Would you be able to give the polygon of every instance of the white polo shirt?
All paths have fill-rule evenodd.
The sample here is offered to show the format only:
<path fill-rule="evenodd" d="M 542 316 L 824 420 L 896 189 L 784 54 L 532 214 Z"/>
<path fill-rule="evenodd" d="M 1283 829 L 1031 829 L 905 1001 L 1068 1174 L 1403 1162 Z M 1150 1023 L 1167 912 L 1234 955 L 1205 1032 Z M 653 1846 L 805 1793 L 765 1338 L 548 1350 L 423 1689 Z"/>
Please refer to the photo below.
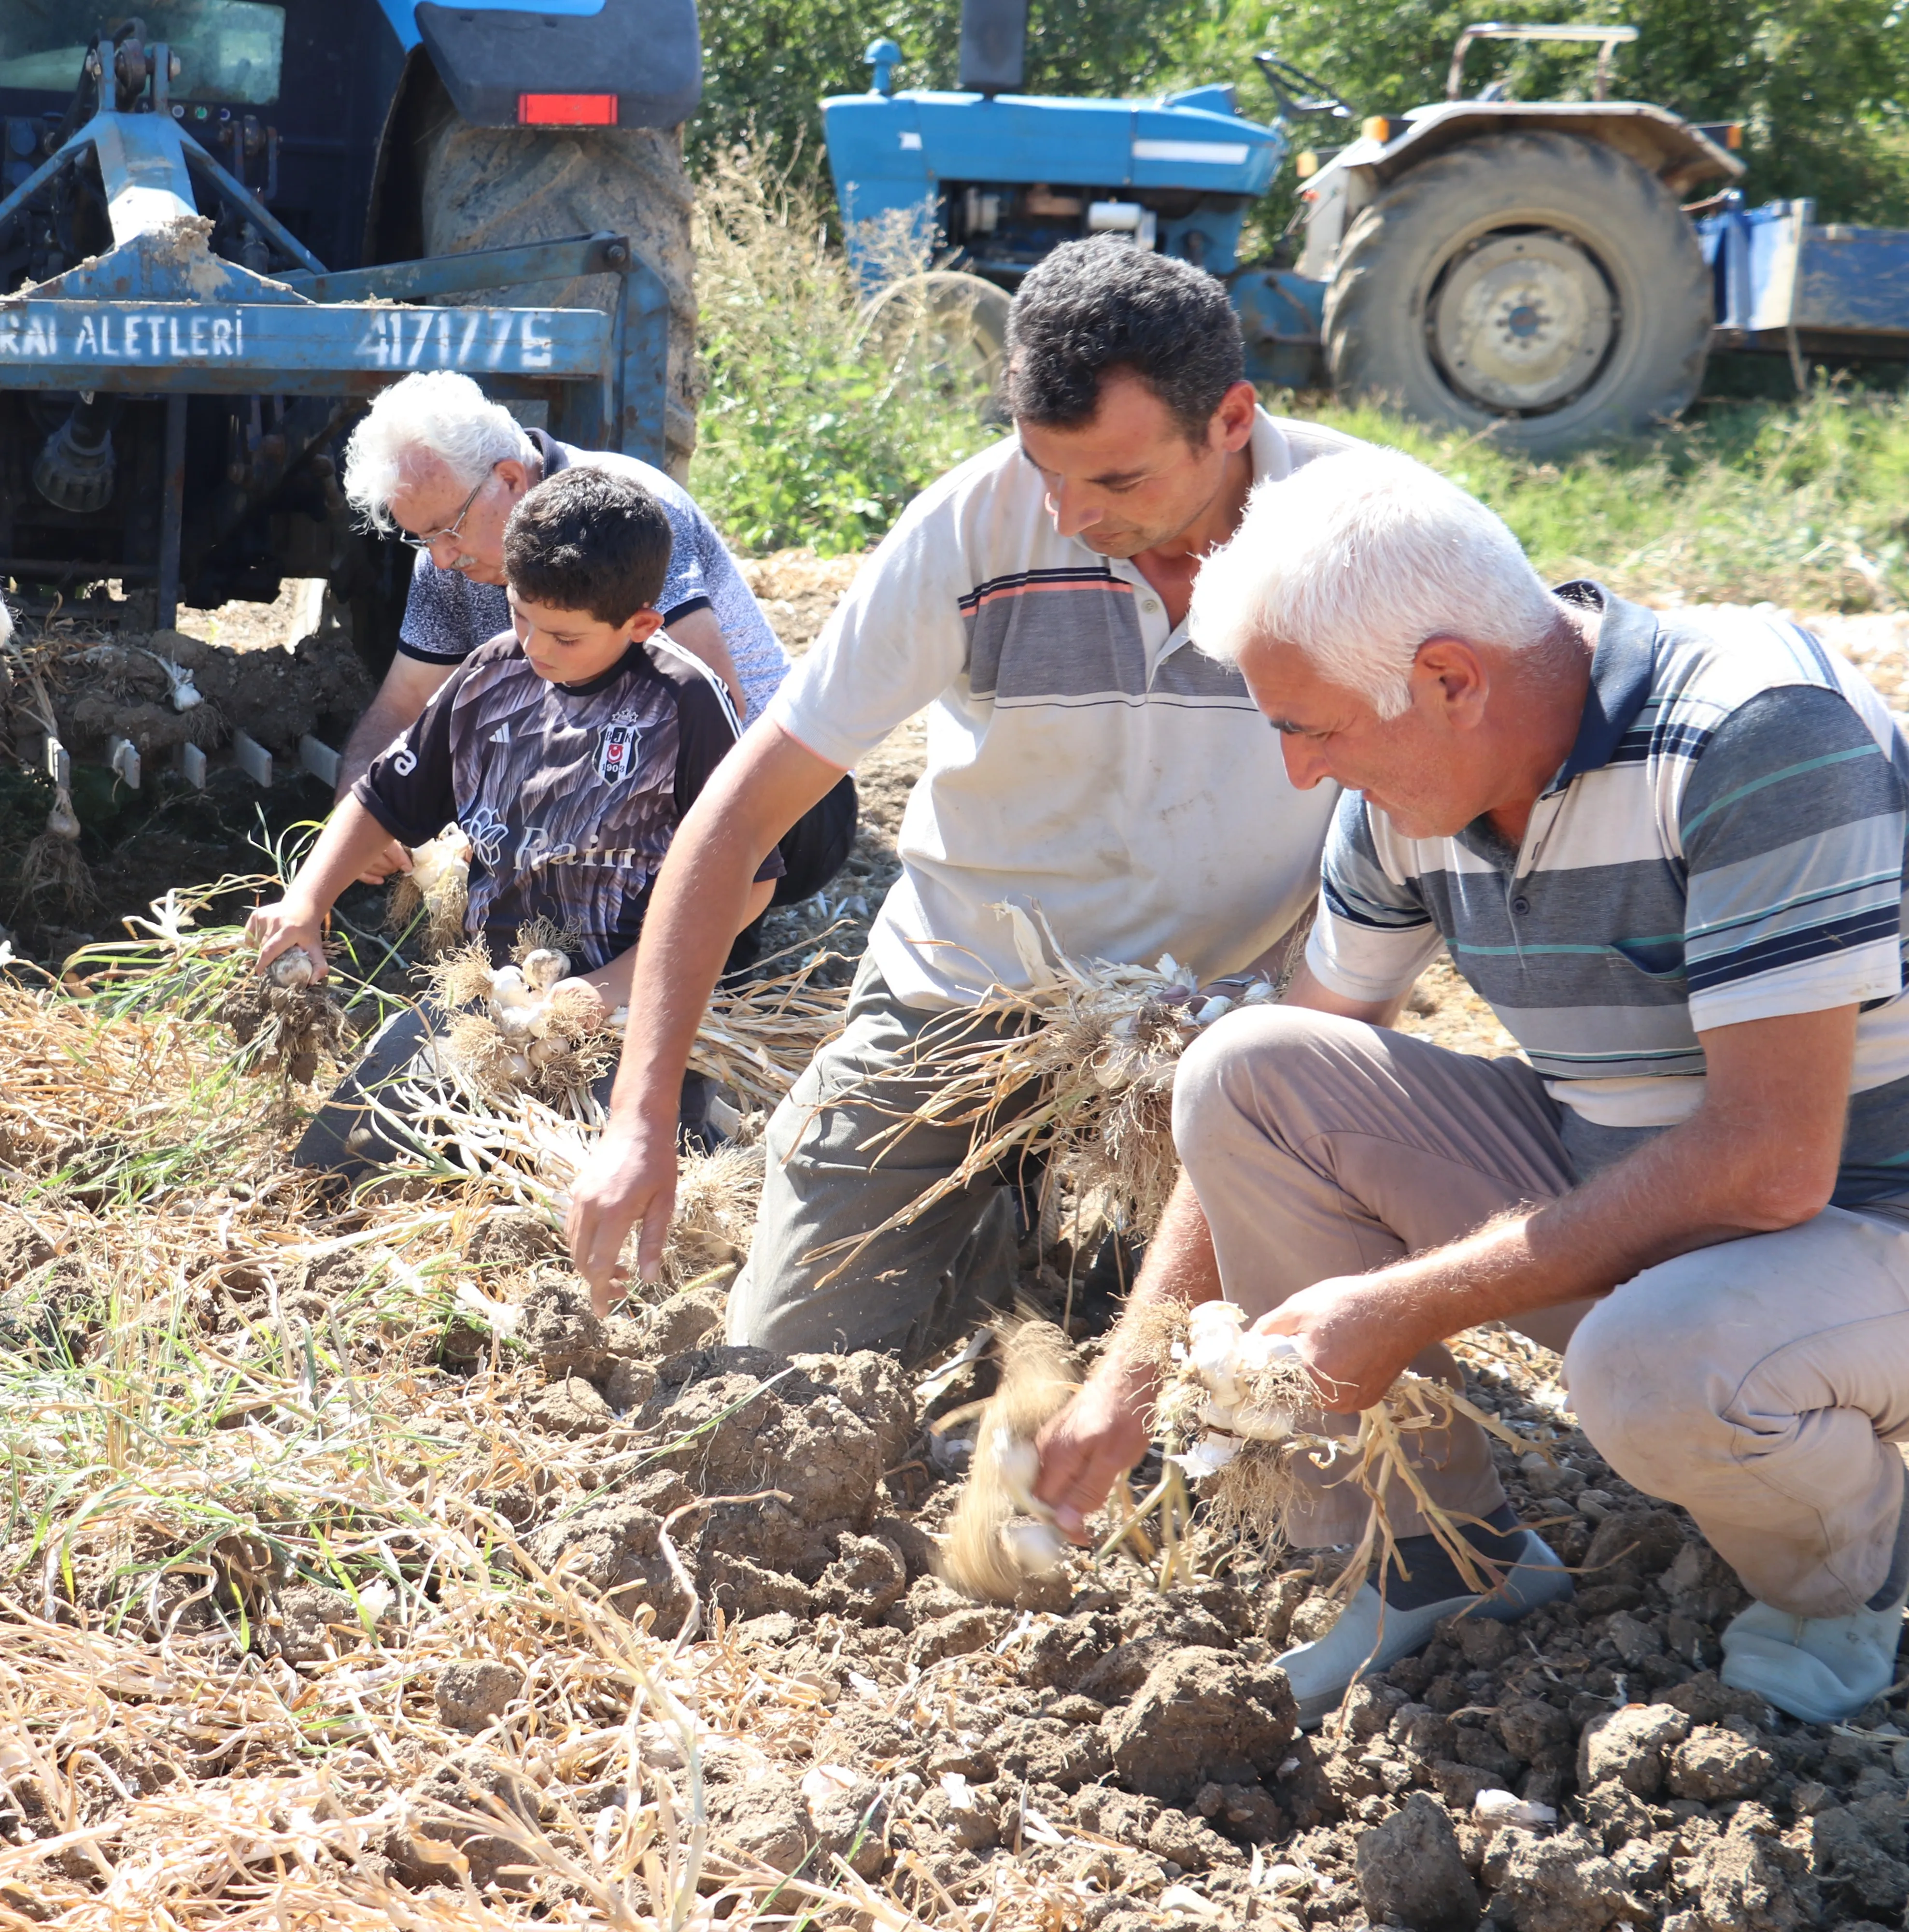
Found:
<path fill-rule="evenodd" d="M 1312 898 L 1335 788 L 1297 792 L 1287 780 L 1278 740 L 1235 670 L 1200 654 L 1137 568 L 1056 534 L 1039 475 L 1011 436 L 962 465 L 916 498 L 862 570 L 816 645 L 796 664 L 766 714 L 820 758 L 848 769 L 922 707 L 928 706 L 927 769 L 907 803 L 898 846 L 904 868 L 874 923 L 870 950 L 892 992 L 906 1004 L 931 1009 L 970 1000 L 992 981 L 1014 988 L 1029 984 L 999 902 L 1040 907 L 1068 954 L 1149 964 L 1168 951 L 1205 980 L 1245 966 L 1284 934 Z M 1359 446 L 1337 432 L 1259 413 L 1249 445 L 1256 478 L 1284 477 L 1306 462 Z"/>

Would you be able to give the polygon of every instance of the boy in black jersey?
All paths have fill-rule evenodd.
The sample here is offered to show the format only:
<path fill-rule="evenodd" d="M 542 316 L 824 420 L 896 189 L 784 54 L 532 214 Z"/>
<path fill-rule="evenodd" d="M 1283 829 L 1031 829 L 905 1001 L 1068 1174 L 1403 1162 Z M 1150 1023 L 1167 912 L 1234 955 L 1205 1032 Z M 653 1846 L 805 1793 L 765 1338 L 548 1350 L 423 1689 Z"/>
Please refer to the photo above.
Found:
<path fill-rule="evenodd" d="M 660 636 L 657 598 L 670 554 L 671 530 L 661 508 L 638 484 L 596 470 L 559 472 L 525 496 L 507 525 L 503 548 L 514 626 L 466 658 L 408 730 L 379 756 L 336 808 L 281 902 L 255 911 L 248 926 L 264 964 L 294 944 L 322 962 L 322 930 L 333 902 L 388 839 L 415 846 L 455 820 L 472 845 L 466 928 L 503 962 L 521 926 L 541 915 L 581 940 L 575 979 L 595 992 L 604 1018 L 627 1001 L 635 948 L 651 886 L 675 828 L 740 730 L 726 689 L 702 664 Z M 351 1172 L 396 1156 L 361 1103 L 364 1090 L 406 1066 L 429 1032 L 430 1014 L 419 1011 L 393 1021 L 313 1121 L 298 1154 L 301 1162 Z M 759 872 L 741 925 L 766 907 L 782 864 L 773 850 Z"/>

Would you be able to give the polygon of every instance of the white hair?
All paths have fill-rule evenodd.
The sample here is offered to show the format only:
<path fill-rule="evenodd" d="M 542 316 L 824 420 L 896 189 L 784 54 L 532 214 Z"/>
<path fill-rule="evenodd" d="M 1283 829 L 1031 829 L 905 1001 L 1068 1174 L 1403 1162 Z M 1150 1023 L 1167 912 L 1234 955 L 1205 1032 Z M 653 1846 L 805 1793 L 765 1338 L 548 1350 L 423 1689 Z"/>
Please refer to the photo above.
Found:
<path fill-rule="evenodd" d="M 413 373 L 379 394 L 348 442 L 343 488 L 348 500 L 368 524 L 386 530 L 392 527 L 388 506 L 423 457 L 436 459 L 466 489 L 475 488 L 501 460 L 535 461 L 535 449 L 527 434 L 502 405 L 488 398 L 473 379 L 453 370 Z"/>
<path fill-rule="evenodd" d="M 1236 536 L 1205 561 L 1194 584 L 1190 633 L 1203 652 L 1228 662 L 1255 643 L 1274 640 L 1299 650 L 1322 676 L 1366 698 L 1382 718 L 1399 716 L 1410 704 L 1408 674 L 1419 646 L 1433 636 L 1454 637 L 1477 646 L 1513 650 L 1542 641 L 1555 633 L 1563 610 L 1500 518 L 1475 499 L 1424 465 L 1395 452 L 1371 448 L 1314 461 L 1289 478 L 1256 485 Z"/>

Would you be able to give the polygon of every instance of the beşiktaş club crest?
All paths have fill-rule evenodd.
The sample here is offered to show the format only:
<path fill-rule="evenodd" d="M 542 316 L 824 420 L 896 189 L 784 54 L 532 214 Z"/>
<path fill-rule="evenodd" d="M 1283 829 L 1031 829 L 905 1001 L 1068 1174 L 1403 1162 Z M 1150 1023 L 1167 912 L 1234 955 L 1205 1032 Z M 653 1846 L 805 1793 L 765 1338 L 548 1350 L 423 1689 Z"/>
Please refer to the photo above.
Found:
<path fill-rule="evenodd" d="M 618 711 L 602 731 L 596 762 L 597 772 L 605 783 L 613 785 L 624 779 L 636 766 L 641 736 L 637 721 L 640 715 L 635 708 Z"/>

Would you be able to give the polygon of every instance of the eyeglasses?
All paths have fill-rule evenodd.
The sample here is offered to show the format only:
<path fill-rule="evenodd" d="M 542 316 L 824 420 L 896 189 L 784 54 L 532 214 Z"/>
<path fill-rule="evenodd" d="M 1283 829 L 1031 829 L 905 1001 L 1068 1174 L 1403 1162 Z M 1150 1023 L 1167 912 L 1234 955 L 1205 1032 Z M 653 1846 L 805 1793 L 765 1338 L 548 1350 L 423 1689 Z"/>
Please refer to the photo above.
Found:
<path fill-rule="evenodd" d="M 495 475 L 496 464 L 469 492 L 452 521 L 436 531 L 419 535 L 402 533 L 400 540 L 410 548 L 427 554 L 437 543 L 460 538 L 463 525 L 478 496 Z"/>

